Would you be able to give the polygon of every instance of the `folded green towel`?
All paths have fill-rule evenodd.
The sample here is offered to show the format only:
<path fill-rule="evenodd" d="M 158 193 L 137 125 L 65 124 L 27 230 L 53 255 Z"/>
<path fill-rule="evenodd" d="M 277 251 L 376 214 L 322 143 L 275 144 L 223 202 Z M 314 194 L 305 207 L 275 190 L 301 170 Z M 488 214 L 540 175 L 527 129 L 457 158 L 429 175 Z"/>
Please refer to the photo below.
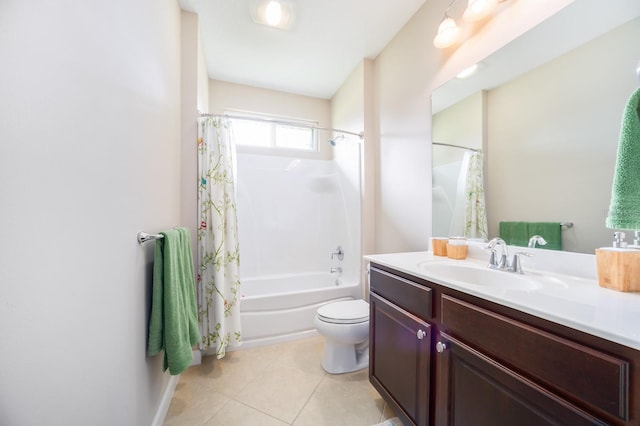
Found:
<path fill-rule="evenodd" d="M 625 108 L 622 120 L 613 185 L 608 217 L 606 219 L 606 227 L 613 229 L 640 229 L 640 87 L 632 94 Z"/>
<path fill-rule="evenodd" d="M 189 230 L 184 228 L 179 228 L 160 233 L 164 238 L 156 240 L 153 282 L 152 309 L 149 329 L 148 356 L 154 356 L 164 349 L 164 360 L 163 371 L 169 370 L 171 375 L 178 375 L 191 365 L 193 360 L 192 351 L 192 346 L 199 342 L 200 338 L 195 291 L 194 270 L 191 247 L 191 240 Z"/>
<path fill-rule="evenodd" d="M 499 234 L 502 239 L 509 245 L 522 246 L 526 247 L 528 243 L 530 237 L 528 229 L 528 222 L 510 222 L 506 221 L 499 223 Z"/>
<path fill-rule="evenodd" d="M 562 228 L 560 222 L 506 222 L 499 222 L 499 235 L 507 244 L 516 246 L 527 247 L 530 238 L 536 235 L 542 236 L 548 243 L 543 246 L 539 245 L 538 248 L 557 250 L 562 250 Z"/>

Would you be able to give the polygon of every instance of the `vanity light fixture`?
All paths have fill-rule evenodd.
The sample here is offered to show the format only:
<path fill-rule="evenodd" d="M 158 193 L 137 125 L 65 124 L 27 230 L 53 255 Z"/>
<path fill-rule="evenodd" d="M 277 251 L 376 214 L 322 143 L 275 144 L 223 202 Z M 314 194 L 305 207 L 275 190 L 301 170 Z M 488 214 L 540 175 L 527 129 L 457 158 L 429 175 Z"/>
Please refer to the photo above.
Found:
<path fill-rule="evenodd" d="M 453 19 L 445 14 L 445 16 L 439 26 L 437 34 L 433 42 L 435 47 L 441 49 L 446 48 L 451 46 L 457 42 L 460 35 L 460 29 L 457 25 Z"/>
<path fill-rule="evenodd" d="M 256 0 L 252 2 L 251 11 L 251 15 L 254 22 L 274 28 L 287 29 L 291 26 L 293 19 L 293 14 L 294 4 L 292 0 Z"/>
<path fill-rule="evenodd" d="M 435 47 L 441 49 L 447 48 L 458 42 L 462 32 L 462 29 L 452 17 L 451 9 L 458 4 L 459 0 L 453 0 L 445 10 L 444 16 L 438 28 L 438 30 L 433 42 Z M 491 16 L 494 12 L 499 4 L 508 0 L 468 0 L 467 6 L 464 12 L 458 11 L 455 15 L 459 13 L 464 21 L 471 23 L 480 21 Z"/>
<path fill-rule="evenodd" d="M 494 11 L 497 6 L 498 0 L 469 0 L 468 5 L 463 14 L 463 18 L 465 21 L 472 22 L 479 21 L 487 17 Z"/>

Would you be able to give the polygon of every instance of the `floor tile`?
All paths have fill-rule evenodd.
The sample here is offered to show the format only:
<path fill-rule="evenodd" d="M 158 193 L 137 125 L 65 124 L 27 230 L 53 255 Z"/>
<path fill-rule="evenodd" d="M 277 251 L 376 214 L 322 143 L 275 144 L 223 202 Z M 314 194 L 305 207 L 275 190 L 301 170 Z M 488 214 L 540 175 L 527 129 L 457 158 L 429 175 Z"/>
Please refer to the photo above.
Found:
<path fill-rule="evenodd" d="M 236 426 L 286 426 L 289 424 L 284 422 L 238 402 L 231 400 L 213 417 L 203 426 L 219 426 L 223 425 Z"/>
<path fill-rule="evenodd" d="M 395 416 L 369 382 L 367 370 L 339 375 L 330 375 L 321 368 L 324 340 L 320 336 L 306 339 L 230 352 L 222 359 L 218 360 L 213 356 L 204 356 L 201 365 L 191 367 L 181 375 L 165 422 L 166 426 L 260 425 L 269 426 L 298 425 L 372 426 Z"/>

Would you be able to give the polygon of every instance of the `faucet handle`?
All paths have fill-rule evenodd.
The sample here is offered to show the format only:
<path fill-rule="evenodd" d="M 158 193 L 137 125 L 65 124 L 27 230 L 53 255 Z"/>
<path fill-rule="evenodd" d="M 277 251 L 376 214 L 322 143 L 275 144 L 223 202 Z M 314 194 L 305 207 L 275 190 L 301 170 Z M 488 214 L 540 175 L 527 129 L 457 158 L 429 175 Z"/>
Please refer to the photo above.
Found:
<path fill-rule="evenodd" d="M 513 258 L 512 263 L 509 268 L 509 271 L 514 272 L 519 274 L 523 274 L 523 273 L 520 256 L 533 257 L 534 255 L 530 253 L 526 252 L 518 252 L 514 254 Z"/>

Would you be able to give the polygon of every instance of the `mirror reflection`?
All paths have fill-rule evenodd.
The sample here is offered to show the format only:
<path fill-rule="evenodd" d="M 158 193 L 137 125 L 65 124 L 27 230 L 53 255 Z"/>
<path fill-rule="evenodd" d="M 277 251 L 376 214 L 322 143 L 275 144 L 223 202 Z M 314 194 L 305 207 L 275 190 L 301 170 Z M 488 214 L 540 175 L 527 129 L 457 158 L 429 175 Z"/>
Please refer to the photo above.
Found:
<path fill-rule="evenodd" d="M 484 154 L 484 186 L 489 239 L 500 235 L 500 222 L 571 222 L 574 227 L 562 226 L 562 246 L 564 250 L 594 254 L 594 248 L 611 245 L 613 231 L 604 226 L 609 204 L 623 107 L 639 83 L 635 71 L 640 55 L 640 46 L 633 40 L 640 40 L 640 19 L 637 12 L 632 16 L 626 15 L 598 34 L 578 43 L 566 52 L 497 86 L 480 85 L 472 92 L 453 94 L 459 82 L 451 81 L 433 93 L 433 237 L 464 235 L 465 219 L 464 215 L 466 194 L 458 193 L 467 177 L 466 159 L 477 150 Z M 527 62 L 527 50 L 520 49 L 507 60 Z M 480 63 L 478 74 L 490 70 L 491 57 Z M 573 26 L 577 22 L 590 23 L 573 17 Z M 445 145 L 454 145 L 471 149 L 451 147 Z"/>

